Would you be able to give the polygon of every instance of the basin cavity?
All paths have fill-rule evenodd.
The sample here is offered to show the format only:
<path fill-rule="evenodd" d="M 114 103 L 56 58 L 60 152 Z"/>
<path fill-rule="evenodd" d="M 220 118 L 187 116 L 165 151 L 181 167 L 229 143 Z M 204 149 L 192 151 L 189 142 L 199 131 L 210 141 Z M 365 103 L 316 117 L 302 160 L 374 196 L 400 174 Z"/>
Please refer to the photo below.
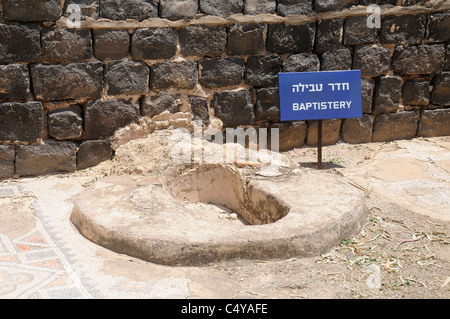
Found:
<path fill-rule="evenodd" d="M 99 180 L 75 198 L 71 221 L 85 237 L 98 244 L 114 251 L 156 263 L 168 265 L 200 265 L 229 259 L 275 259 L 318 255 L 339 244 L 342 240 L 358 233 L 367 217 L 364 201 L 364 194 L 337 175 L 321 171 L 299 172 L 287 171 L 277 177 L 261 177 L 233 165 L 217 164 L 193 164 L 175 168 L 160 176 L 110 176 Z"/>

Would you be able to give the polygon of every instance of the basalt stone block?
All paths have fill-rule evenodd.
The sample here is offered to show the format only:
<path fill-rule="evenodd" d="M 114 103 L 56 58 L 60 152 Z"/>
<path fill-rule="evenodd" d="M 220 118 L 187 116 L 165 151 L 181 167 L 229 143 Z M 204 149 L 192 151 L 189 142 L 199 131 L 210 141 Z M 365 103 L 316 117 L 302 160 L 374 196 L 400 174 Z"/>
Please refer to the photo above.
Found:
<path fill-rule="evenodd" d="M 46 100 L 44 101 L 71 99 L 86 98 L 99 98 L 101 94 L 103 85 L 103 63 L 97 61 L 93 62 L 78 63 L 62 64 L 37 64 L 31 66 L 31 75 L 35 97 L 40 100 Z"/>
<path fill-rule="evenodd" d="M 319 52 L 330 51 L 342 48 L 342 31 L 344 20 L 341 18 L 332 18 L 334 19 L 319 20 L 317 24 L 317 29 L 315 39 L 315 52 Z"/>
<path fill-rule="evenodd" d="M 85 103 L 84 110 L 84 128 L 88 139 L 103 139 L 112 136 L 116 130 L 129 124 L 137 122 L 139 119 L 139 103 L 121 99 L 114 99 L 112 100 L 98 100 L 96 101 L 90 100 Z"/>
<path fill-rule="evenodd" d="M 27 67 L 20 64 L 10 64 L 8 65 L 0 65 L 0 101 L 18 101 L 25 100 L 29 97 L 30 93 L 30 80 L 29 71 Z"/>
<path fill-rule="evenodd" d="M 446 51 L 445 66 L 445 70 L 450 71 L 450 45 L 447 45 L 446 47 Z"/>
<path fill-rule="evenodd" d="M 389 113 L 396 112 L 400 101 L 401 91 L 401 85 L 402 81 L 401 77 L 393 76 L 384 76 L 379 78 L 375 91 L 374 106 L 374 111 L 378 114 L 385 113 Z"/>
<path fill-rule="evenodd" d="M 31 63 L 40 61 L 41 57 L 40 29 L 37 25 L 29 24 L 4 24 L 0 23 L 0 63 L 6 63 L 27 62 Z"/>
<path fill-rule="evenodd" d="M 200 11 L 206 14 L 211 15 L 223 17 L 227 17 L 234 14 L 238 14 L 243 12 L 244 4 L 244 0 L 224 0 L 220 1 L 212 0 L 199 0 Z"/>
<path fill-rule="evenodd" d="M 382 43 L 399 44 L 406 44 L 410 45 L 419 44 L 424 40 L 427 20 L 427 14 L 416 14 L 414 15 L 389 15 L 383 16 L 381 23 L 380 37 Z"/>
<path fill-rule="evenodd" d="M 340 131 L 342 119 L 332 119 L 330 120 L 322 120 L 322 145 L 331 145 L 336 143 L 340 135 Z M 308 128 L 306 138 L 306 144 L 310 146 L 317 146 L 318 140 L 318 121 L 308 121 L 307 124 Z"/>
<path fill-rule="evenodd" d="M 129 51 L 130 43 L 130 36 L 127 30 L 94 29 L 93 32 L 94 46 L 94 54 L 97 59 L 103 60 L 108 58 L 114 60 L 119 60 L 127 56 Z"/>
<path fill-rule="evenodd" d="M 90 29 L 44 29 L 42 33 L 41 41 L 42 45 L 42 58 L 43 62 L 78 62 L 84 60 L 90 59 L 92 55 L 92 38 Z"/>
<path fill-rule="evenodd" d="M 450 72 L 444 72 L 438 75 L 437 75 L 433 83 L 435 85 L 434 86 L 431 97 L 431 103 L 438 105 L 449 106 L 450 104 Z"/>
<path fill-rule="evenodd" d="M 41 103 L 32 101 L 23 103 L 15 102 L 0 103 L 0 141 L 7 141 L 12 142 L 16 141 L 33 143 L 42 137 L 44 122 L 44 110 Z"/>
<path fill-rule="evenodd" d="M 78 106 L 71 106 L 69 107 L 50 111 L 48 117 L 49 135 L 58 140 L 64 140 L 77 139 L 82 136 L 82 109 Z"/>
<path fill-rule="evenodd" d="M 113 154 L 112 147 L 112 142 L 105 140 L 90 140 L 82 143 L 79 147 L 77 154 L 77 170 L 80 170 L 96 166 L 101 163 L 107 161 L 111 159 Z"/>
<path fill-rule="evenodd" d="M 100 7 L 100 17 L 102 18 L 119 21 L 130 19 L 134 19 L 140 21 L 150 18 L 158 17 L 158 7 L 154 0 L 102 0 Z"/>
<path fill-rule="evenodd" d="M 250 125 L 254 123 L 255 119 L 253 100 L 253 94 L 250 90 L 244 89 L 245 90 L 233 91 L 224 91 L 215 93 L 211 101 L 211 107 L 214 109 L 216 117 L 223 121 L 223 127 L 236 127 L 242 125 Z"/>
<path fill-rule="evenodd" d="M 99 18 L 99 14 L 100 0 L 66 0 L 64 6 L 64 16 L 70 19 L 72 18 L 73 23 L 75 19 L 79 19 L 80 21 L 84 20 L 88 17 L 96 20 Z"/>
<path fill-rule="evenodd" d="M 55 21 L 59 19 L 61 15 L 61 0 L 3 0 L 3 13 L 5 21 L 18 21 L 22 22 L 41 21 Z"/>
<path fill-rule="evenodd" d="M 359 0 L 314 0 L 314 7 L 315 11 L 319 12 L 332 11 L 337 11 L 341 10 L 355 6 L 359 4 Z"/>
<path fill-rule="evenodd" d="M 317 55 L 313 54 L 299 53 L 301 54 L 295 54 L 291 55 L 287 58 L 283 64 L 283 72 L 312 72 L 320 70 L 320 61 Z"/>
<path fill-rule="evenodd" d="M 177 47 L 177 30 L 173 28 L 151 28 L 149 29 L 137 29 L 132 36 L 131 49 L 133 58 L 137 60 L 146 60 L 169 59 L 173 57 L 176 53 Z"/>
<path fill-rule="evenodd" d="M 363 143 L 367 143 L 371 142 L 372 138 L 373 122 L 373 116 L 365 114 L 360 118 L 351 118 L 343 120 L 342 128 L 341 132 L 342 138 L 346 143 L 355 144 Z"/>
<path fill-rule="evenodd" d="M 7 178 L 13 177 L 14 173 L 15 148 L 13 146 L 5 145 L 1 145 L 0 143 L 0 181 Z"/>
<path fill-rule="evenodd" d="M 427 42 L 445 42 L 450 41 L 450 10 L 432 13 L 429 15 L 429 25 L 428 29 Z"/>
<path fill-rule="evenodd" d="M 248 57 L 246 67 L 245 78 L 245 82 L 250 85 L 255 86 L 273 86 L 277 85 L 278 81 L 278 73 L 280 72 L 282 60 L 278 55 L 261 55 L 259 56 L 252 56 Z"/>
<path fill-rule="evenodd" d="M 404 111 L 399 113 L 381 114 L 377 115 L 374 122 L 374 126 L 372 140 L 374 142 L 381 142 L 404 139 L 410 139 L 415 137 L 417 129 L 418 121 L 418 112 L 414 111 Z"/>
<path fill-rule="evenodd" d="M 269 25 L 268 31 L 267 50 L 271 52 L 282 53 L 292 53 L 312 51 L 314 45 L 315 31 L 315 23 L 309 23 L 297 25 L 290 25 L 282 23 L 277 23 L 275 24 Z"/>
<path fill-rule="evenodd" d="M 255 55 L 261 53 L 265 51 L 265 45 L 266 41 L 265 37 L 266 33 L 267 25 L 263 24 L 234 24 L 229 27 L 228 34 L 228 40 L 227 53 L 230 55 Z"/>
<path fill-rule="evenodd" d="M 444 68 L 445 50 L 444 45 L 423 45 L 407 47 L 405 46 L 396 46 L 393 54 L 392 67 L 394 72 L 402 74 L 431 74 L 440 72 Z"/>
<path fill-rule="evenodd" d="M 34 176 L 59 173 L 65 173 L 74 172 L 76 169 L 76 144 L 72 142 L 63 142 L 45 141 L 45 144 L 35 145 L 21 145 L 17 146 L 17 150 L 15 166 L 15 174 L 21 176 Z"/>
<path fill-rule="evenodd" d="M 274 87 L 275 88 L 264 88 L 257 90 L 257 100 L 255 113 L 256 115 L 256 121 L 264 121 L 279 122 L 280 118 L 279 93 L 278 88 Z"/>
<path fill-rule="evenodd" d="M 186 61 L 178 62 L 168 61 L 155 64 L 151 68 L 151 79 L 150 81 L 152 88 L 158 89 L 177 88 L 186 88 L 190 89 L 194 88 L 198 81 L 198 77 L 197 62 L 193 61 Z"/>
<path fill-rule="evenodd" d="M 403 84 L 402 91 L 402 99 L 404 105 L 409 105 L 426 106 L 429 104 L 430 94 L 430 86 L 428 81 L 412 80 L 408 80 Z"/>
<path fill-rule="evenodd" d="M 181 95 L 177 94 L 176 95 L 170 94 L 147 94 L 141 104 L 141 111 L 143 116 L 154 117 L 152 116 L 158 115 L 165 111 L 168 111 L 173 114 L 179 112 L 181 106 L 182 106 L 183 102 L 181 98 Z"/>
<path fill-rule="evenodd" d="M 285 151 L 293 150 L 294 148 L 298 148 L 304 145 L 307 132 L 307 123 L 304 121 L 290 121 L 288 122 L 272 123 L 269 127 L 269 149 L 276 151 L 276 147 L 274 147 L 274 143 L 278 142 L 278 149 L 282 152 Z M 275 137 L 273 142 L 272 139 L 275 129 L 278 129 L 278 141 L 277 141 Z"/>
<path fill-rule="evenodd" d="M 195 17 L 198 12 L 199 8 L 198 4 L 198 0 L 160 0 L 160 17 L 163 18 L 174 21 L 175 20 L 185 19 L 187 18 L 191 19 Z"/>
<path fill-rule="evenodd" d="M 345 21 L 343 41 L 345 45 L 358 45 L 362 44 L 373 43 L 376 39 L 378 32 L 378 28 L 368 28 L 367 21 L 370 16 L 351 16 L 346 18 Z"/>
<path fill-rule="evenodd" d="M 115 95 L 126 94 L 130 95 L 134 94 L 138 95 L 147 93 L 148 89 L 148 84 L 150 71 L 148 67 L 145 63 L 136 61 L 116 61 L 105 65 L 105 74 L 104 79 L 108 95 Z"/>
<path fill-rule="evenodd" d="M 375 85 L 375 80 L 373 79 L 361 79 L 362 102 L 362 109 L 363 113 L 370 113 L 372 112 L 372 108 L 373 96 Z"/>
<path fill-rule="evenodd" d="M 313 9 L 313 0 L 278 0 L 278 3 L 277 12 L 280 16 L 297 15 L 310 15 L 314 12 Z"/>
<path fill-rule="evenodd" d="M 231 86 L 238 85 L 242 82 L 245 62 L 245 59 L 237 57 L 229 57 L 225 58 L 207 58 L 203 59 L 200 63 L 200 68 L 201 72 L 199 80 L 200 84 L 204 86 L 209 88 Z"/>
<path fill-rule="evenodd" d="M 189 101 L 191 109 L 191 111 L 193 115 L 193 121 L 201 121 L 203 124 L 208 125 L 209 121 L 209 114 L 208 107 L 209 103 L 207 99 L 203 97 L 195 96 L 189 96 Z"/>
<path fill-rule="evenodd" d="M 388 73 L 390 64 L 390 49 L 388 48 L 377 46 L 361 46 L 355 48 L 353 60 L 353 69 L 357 69 L 361 70 L 361 75 L 369 77 L 375 77 L 386 74 Z"/>
<path fill-rule="evenodd" d="M 226 26 L 191 25 L 180 29 L 179 32 L 179 37 L 180 53 L 184 56 L 219 56 L 224 53 L 227 45 L 227 33 Z"/>
<path fill-rule="evenodd" d="M 422 111 L 418 132 L 418 136 L 426 137 L 443 136 L 450 136 L 450 109 L 425 110 Z"/>
<path fill-rule="evenodd" d="M 276 12 L 277 6 L 276 0 L 245 0 L 244 14 L 249 15 L 254 15 L 263 14 L 270 13 L 268 14 L 274 13 Z"/>
<path fill-rule="evenodd" d="M 350 70 L 352 66 L 352 56 L 350 50 L 346 48 L 336 50 L 324 52 L 321 57 L 321 71 L 346 70 Z"/>

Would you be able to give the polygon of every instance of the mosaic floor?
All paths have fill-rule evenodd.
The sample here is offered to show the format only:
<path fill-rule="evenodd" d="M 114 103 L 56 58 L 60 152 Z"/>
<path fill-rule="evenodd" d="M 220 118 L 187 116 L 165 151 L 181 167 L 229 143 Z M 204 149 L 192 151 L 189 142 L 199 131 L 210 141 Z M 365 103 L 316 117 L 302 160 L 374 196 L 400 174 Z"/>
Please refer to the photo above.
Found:
<path fill-rule="evenodd" d="M 30 203 L 35 215 L 35 227 L 30 231 L 19 236 L 10 235 L 0 233 L 0 299 L 54 299 L 95 298 L 99 299 L 118 298 L 128 299 L 153 298 L 186 298 L 189 294 L 188 285 L 189 280 L 180 278 L 166 278 L 153 281 L 143 281 L 137 282 L 125 277 L 111 276 L 100 271 L 102 267 L 102 259 L 96 256 L 95 252 L 98 247 L 85 239 L 78 233 L 69 220 L 72 205 L 68 199 L 83 190 L 81 181 L 59 177 L 50 177 L 46 178 L 26 180 L 17 182 L 6 182 L 0 183 L 0 219 L 2 212 L 2 200 L 21 199 Z"/>

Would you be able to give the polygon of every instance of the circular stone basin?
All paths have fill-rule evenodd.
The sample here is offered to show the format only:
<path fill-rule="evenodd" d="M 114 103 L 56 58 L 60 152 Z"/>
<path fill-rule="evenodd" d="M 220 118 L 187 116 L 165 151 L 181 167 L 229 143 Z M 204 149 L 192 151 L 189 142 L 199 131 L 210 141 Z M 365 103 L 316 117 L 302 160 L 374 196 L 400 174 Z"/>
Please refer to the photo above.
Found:
<path fill-rule="evenodd" d="M 248 259 L 275 259 L 319 255 L 340 244 L 342 240 L 358 233 L 367 217 L 364 201 L 364 194 L 337 175 L 319 171 L 298 174 L 290 172 L 278 177 L 245 176 L 238 167 L 218 164 L 206 164 L 193 166 L 167 174 L 162 178 L 155 176 L 110 176 L 99 180 L 75 198 L 71 221 L 85 237 L 98 244 L 114 251 L 156 263 L 168 265 L 198 265 L 237 258 Z M 233 218 L 233 212 L 239 217 Z"/>

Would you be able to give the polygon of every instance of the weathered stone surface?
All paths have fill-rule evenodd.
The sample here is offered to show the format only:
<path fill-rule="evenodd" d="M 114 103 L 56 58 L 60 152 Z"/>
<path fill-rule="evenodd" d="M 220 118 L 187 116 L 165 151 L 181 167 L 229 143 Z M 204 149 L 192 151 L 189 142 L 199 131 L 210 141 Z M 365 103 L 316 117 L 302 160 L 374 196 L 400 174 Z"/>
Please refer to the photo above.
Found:
<path fill-rule="evenodd" d="M 445 66 L 445 70 L 450 71 L 450 43 L 448 46 L 447 44 L 446 51 Z"/>
<path fill-rule="evenodd" d="M 103 63 L 97 61 L 93 62 L 78 63 L 62 64 L 37 64 L 31 66 L 31 75 L 35 97 L 40 100 L 56 100 L 86 98 L 99 98 L 101 94 L 103 85 Z"/>
<path fill-rule="evenodd" d="M 130 36 L 127 30 L 96 29 L 93 30 L 94 46 L 94 54 L 97 59 L 103 60 L 108 58 L 114 60 L 119 60 L 127 56 L 129 51 L 130 43 Z"/>
<path fill-rule="evenodd" d="M 252 56 L 248 57 L 246 67 L 245 78 L 245 82 L 250 85 L 255 86 L 275 86 L 278 82 L 278 74 L 280 70 L 281 66 L 281 58 L 277 55 L 261 55 L 259 56 Z"/>
<path fill-rule="evenodd" d="M 139 107 L 138 103 L 121 99 L 114 99 L 112 100 L 99 100 L 95 101 L 91 100 L 86 102 L 84 108 L 84 122 L 87 139 L 103 139 L 112 136 L 116 130 L 139 120 Z"/>
<path fill-rule="evenodd" d="M 199 9 L 198 4 L 198 0 L 160 0 L 160 17 L 170 20 L 177 20 L 189 18 L 194 18 L 198 12 Z"/>
<path fill-rule="evenodd" d="M 80 107 L 75 105 L 66 108 L 50 111 L 48 117 L 49 135 L 58 140 L 64 140 L 77 139 L 82 136 L 82 112 Z"/>
<path fill-rule="evenodd" d="M 245 0 L 244 14 L 251 15 L 255 15 L 267 13 L 275 13 L 276 11 L 277 5 L 276 0 Z"/>
<path fill-rule="evenodd" d="M 307 52 L 313 49 L 315 34 L 315 23 L 311 23 L 296 25 L 289 25 L 282 23 L 277 23 L 275 24 L 269 25 L 268 31 L 267 50 L 271 52 L 282 53 L 288 53 Z"/>
<path fill-rule="evenodd" d="M 197 62 L 188 60 L 190 61 L 174 62 L 171 61 L 158 63 L 151 67 L 151 79 L 150 81 L 152 88 L 159 89 L 165 89 L 173 87 L 178 88 L 193 88 L 197 83 L 198 77 Z"/>
<path fill-rule="evenodd" d="M 80 19 L 81 21 L 86 20 L 86 16 L 87 17 L 97 20 L 99 18 L 99 14 L 100 0 L 66 0 L 64 4 L 64 16 L 69 18 L 74 24 L 76 19 Z M 80 14 L 80 17 L 78 17 L 77 9 L 76 11 L 73 6 L 78 6 Z"/>
<path fill-rule="evenodd" d="M 428 81 L 413 80 L 409 80 L 404 82 L 402 89 L 402 99 L 404 105 L 411 105 L 426 106 L 429 104 L 430 92 L 430 86 Z"/>
<path fill-rule="evenodd" d="M 365 114 L 360 118 L 351 118 L 343 120 L 342 128 L 341 132 L 342 138 L 346 143 L 354 144 L 363 143 L 367 143 L 371 142 L 372 138 L 373 121 L 373 117 L 369 114 Z"/>
<path fill-rule="evenodd" d="M 193 116 L 193 121 L 202 121 L 204 125 L 208 125 L 209 121 L 209 114 L 208 107 L 209 103 L 207 99 L 203 97 L 195 96 L 189 96 L 189 101 L 192 113 L 194 117 Z"/>
<path fill-rule="evenodd" d="M 361 79 L 362 102 L 362 109 L 363 113 L 370 113 L 372 112 L 372 108 L 373 96 L 375 85 L 375 80 L 371 79 Z"/>
<path fill-rule="evenodd" d="M 111 142 L 106 140 L 89 140 L 91 141 L 86 141 L 81 144 L 77 153 L 77 169 L 80 170 L 96 166 L 103 162 L 111 159 L 113 153 L 112 150 Z"/>
<path fill-rule="evenodd" d="M 332 18 L 334 19 L 319 20 L 317 24 L 317 28 L 315 40 L 315 52 L 320 53 L 320 52 L 329 51 L 335 50 L 343 47 L 342 44 L 342 30 L 344 21 L 343 18 Z"/>
<path fill-rule="evenodd" d="M 274 134 L 273 129 L 278 129 L 278 147 L 280 152 L 292 150 L 295 148 L 298 148 L 304 145 L 307 132 L 307 123 L 304 121 L 290 121 L 286 122 L 272 123 L 269 127 L 269 149 L 274 149 L 272 143 L 272 135 Z"/>
<path fill-rule="evenodd" d="M 146 60 L 169 59 L 175 55 L 177 48 L 177 31 L 173 28 L 151 28 L 149 29 L 137 29 L 134 33 L 132 37 L 131 50 L 133 58 L 139 60 Z"/>
<path fill-rule="evenodd" d="M 5 21 L 18 21 L 22 22 L 41 21 L 55 21 L 59 19 L 61 15 L 61 0 L 3 0 L 3 13 Z"/>
<path fill-rule="evenodd" d="M 428 29 L 427 42 L 443 42 L 450 41 L 450 10 L 432 13 L 429 15 L 429 24 Z"/>
<path fill-rule="evenodd" d="M 234 24 L 229 27 L 228 34 L 228 40 L 227 51 L 228 55 L 254 55 L 262 53 L 265 51 L 265 47 L 266 39 L 265 37 L 266 33 L 267 25 L 263 24 Z"/>
<path fill-rule="evenodd" d="M 220 1 L 210 0 L 199 0 L 200 11 L 206 14 L 224 17 L 227 17 L 234 14 L 242 13 L 244 6 L 244 0 L 224 0 Z"/>
<path fill-rule="evenodd" d="M 352 58 L 350 50 L 346 48 L 336 50 L 324 52 L 321 57 L 321 68 L 323 71 L 342 70 L 350 70 L 352 66 Z"/>
<path fill-rule="evenodd" d="M 353 69 L 361 69 L 361 76 L 376 77 L 382 75 L 387 74 L 389 70 L 390 60 L 390 49 L 388 48 L 377 46 L 361 46 L 355 48 L 353 60 Z"/>
<path fill-rule="evenodd" d="M 78 62 L 84 60 L 90 59 L 92 55 L 92 37 L 89 29 L 61 29 L 46 29 L 42 31 L 41 44 L 42 42 L 42 58 L 43 62 Z"/>
<path fill-rule="evenodd" d="M 20 64 L 10 64 L 8 65 L 0 65 L 0 101 L 16 101 L 25 100 L 29 97 L 30 93 L 30 80 L 29 71 L 27 67 Z"/>
<path fill-rule="evenodd" d="M 320 12 L 339 10 L 342 10 L 359 4 L 359 0 L 314 0 L 314 7 L 315 11 Z"/>
<path fill-rule="evenodd" d="M 278 3 L 277 12 L 280 16 L 297 15 L 311 15 L 313 12 L 313 0 L 278 0 Z"/>
<path fill-rule="evenodd" d="M 450 72 L 444 72 L 438 75 L 437 75 L 434 81 L 434 86 L 431 97 L 431 102 L 434 103 L 432 104 L 449 106 L 450 104 Z"/>
<path fill-rule="evenodd" d="M 350 16 L 345 19 L 344 34 L 343 40 L 345 45 L 358 45 L 362 44 L 373 43 L 376 39 L 378 32 L 378 28 L 369 28 L 367 24 L 368 16 Z"/>
<path fill-rule="evenodd" d="M 17 145 L 16 164 L 15 174 L 21 176 L 33 176 L 60 173 L 74 172 L 76 169 L 76 144 L 72 142 L 56 142 L 48 140 L 44 144 L 36 145 Z"/>
<path fill-rule="evenodd" d="M 394 113 L 386 114 L 381 114 L 377 115 L 374 122 L 374 126 L 372 140 L 374 142 L 381 142 L 404 139 L 410 139 L 415 137 L 416 135 L 418 120 L 418 113 L 414 111 L 405 111 L 403 112 Z"/>
<path fill-rule="evenodd" d="M 0 63 L 31 62 L 39 62 L 41 58 L 40 29 L 37 25 L 27 24 L 6 24 L 0 23 Z"/>
<path fill-rule="evenodd" d="M 424 40 L 427 20 L 427 14 L 415 14 L 413 15 L 387 15 L 382 17 L 380 36 L 382 43 L 401 44 L 409 44 L 407 45 L 420 44 Z"/>
<path fill-rule="evenodd" d="M 227 32 L 225 26 L 192 25 L 193 26 L 188 26 L 179 30 L 179 37 L 180 53 L 185 56 L 219 56 L 224 53 L 227 45 Z"/>
<path fill-rule="evenodd" d="M 216 117 L 222 120 L 224 127 L 236 127 L 242 125 L 249 125 L 254 123 L 255 118 L 252 94 L 251 90 L 243 89 L 245 90 L 233 91 L 224 91 L 215 93 L 211 101 L 211 107 L 214 109 Z"/>
<path fill-rule="evenodd" d="M 378 114 L 385 113 L 389 113 L 396 112 L 400 101 L 401 91 L 401 85 L 402 81 L 401 77 L 393 76 L 384 76 L 379 78 L 375 91 L 374 106 L 374 111 Z"/>
<path fill-rule="evenodd" d="M 133 94 L 145 94 L 148 90 L 149 75 L 150 71 L 148 67 L 144 62 L 132 61 L 116 61 L 105 65 L 105 74 L 104 79 L 108 95 Z"/>
<path fill-rule="evenodd" d="M 322 120 L 322 145 L 331 145 L 336 143 L 339 137 L 340 133 L 340 129 L 342 120 L 340 119 L 333 119 L 329 120 Z M 307 121 L 308 128 L 306 138 L 306 144 L 310 146 L 317 146 L 318 140 L 318 121 Z"/>
<path fill-rule="evenodd" d="M 122 21 L 120 20 L 133 19 L 140 21 L 150 18 L 158 17 L 158 8 L 156 3 L 152 0 L 119 0 L 121 1 L 113 0 L 102 0 L 100 8 L 100 18 Z"/>
<path fill-rule="evenodd" d="M 369 5 L 373 4 L 382 5 L 386 4 L 397 5 L 397 0 L 360 0 L 360 4 L 363 5 Z M 403 2 L 403 6 L 406 2 L 417 1 L 423 1 L 421 0 L 404 0 Z M 427 1 L 429 0 L 424 0 Z"/>
<path fill-rule="evenodd" d="M 3 145 L 0 144 L 0 181 L 7 178 L 13 177 L 14 173 L 15 148 L 13 146 Z"/>
<path fill-rule="evenodd" d="M 171 113 L 175 113 L 179 112 L 180 108 L 183 103 L 181 99 L 181 95 L 177 94 L 178 95 L 166 94 L 147 94 L 141 104 L 142 115 L 145 116 L 152 117 L 161 113 L 165 111 L 169 111 Z"/>
<path fill-rule="evenodd" d="M 16 141 L 33 143 L 42 137 L 44 122 L 44 115 L 43 117 L 44 110 L 40 102 L 28 102 L 24 103 L 12 102 L 0 103 L 0 141 L 8 141 L 12 142 Z"/>
<path fill-rule="evenodd" d="M 320 61 L 317 55 L 311 54 L 299 53 L 301 54 L 295 54 L 291 55 L 284 61 L 283 66 L 283 72 L 311 72 L 320 70 Z"/>
<path fill-rule="evenodd" d="M 423 45 L 407 47 L 405 46 L 396 46 L 393 54 L 392 67 L 394 72 L 404 74 L 427 74 L 438 73 L 443 69 L 445 56 L 445 50 L 444 45 L 438 45 Z"/>
<path fill-rule="evenodd" d="M 201 75 L 200 73 L 199 83 L 208 88 L 221 87 L 229 86 L 238 85 L 242 82 L 245 62 L 244 58 L 234 57 L 228 57 L 226 58 L 205 58 L 200 61 L 200 65 Z"/>
<path fill-rule="evenodd" d="M 275 88 L 262 88 L 257 91 L 257 100 L 255 113 L 256 115 L 256 121 L 264 121 L 279 122 L 280 118 L 279 95 L 278 88 L 274 87 Z"/>
<path fill-rule="evenodd" d="M 450 136 L 450 109 L 446 109 L 426 110 L 422 111 L 421 119 L 419 124 L 418 135 L 423 137 L 444 136 Z"/>

